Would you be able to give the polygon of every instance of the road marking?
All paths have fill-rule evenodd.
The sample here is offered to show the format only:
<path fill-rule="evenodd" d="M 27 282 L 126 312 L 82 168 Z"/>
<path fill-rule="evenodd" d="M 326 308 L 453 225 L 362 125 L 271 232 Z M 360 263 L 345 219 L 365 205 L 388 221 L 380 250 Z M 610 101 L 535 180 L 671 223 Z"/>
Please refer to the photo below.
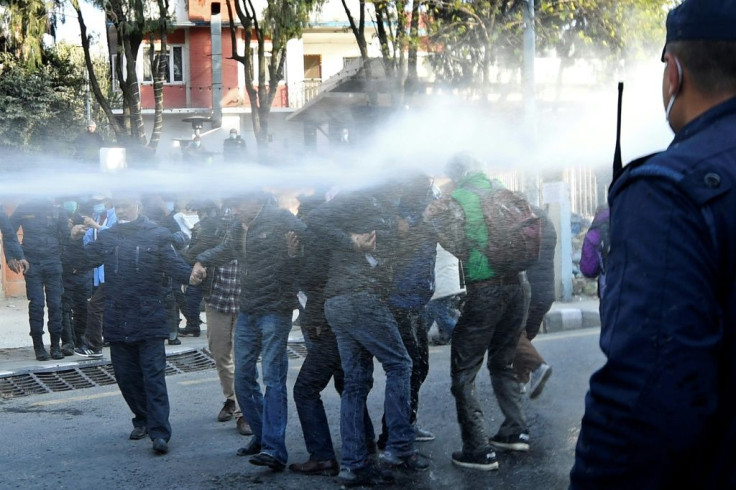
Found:
<path fill-rule="evenodd" d="M 120 395 L 120 391 L 110 391 L 112 392 L 94 394 L 92 395 L 83 395 L 71 397 L 60 399 L 50 400 L 32 403 L 31 406 L 47 406 L 61 404 L 71 402 L 90 400 Z"/>
<path fill-rule="evenodd" d="M 206 383 L 210 383 L 214 381 L 219 381 L 219 378 L 215 377 L 210 377 L 212 378 L 208 378 L 199 380 L 195 380 L 183 381 L 177 382 L 178 385 L 187 386 Z"/>
<path fill-rule="evenodd" d="M 534 338 L 534 342 L 541 341 L 558 340 L 576 337 L 580 337 L 600 334 L 600 327 L 593 328 L 589 328 L 578 330 L 566 332 L 559 332 L 539 335 Z"/>

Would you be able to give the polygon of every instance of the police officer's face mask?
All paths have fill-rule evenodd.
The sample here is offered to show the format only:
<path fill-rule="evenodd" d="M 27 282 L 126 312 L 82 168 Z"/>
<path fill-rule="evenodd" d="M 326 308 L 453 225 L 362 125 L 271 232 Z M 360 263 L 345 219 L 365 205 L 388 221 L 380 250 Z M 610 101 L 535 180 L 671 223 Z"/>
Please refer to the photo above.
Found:
<path fill-rule="evenodd" d="M 93 212 L 97 214 L 102 214 L 105 210 L 106 209 L 104 203 L 98 203 L 93 206 Z"/>
<path fill-rule="evenodd" d="M 63 209 L 70 214 L 76 213 L 77 209 L 77 203 L 74 201 L 64 201 L 62 205 Z"/>

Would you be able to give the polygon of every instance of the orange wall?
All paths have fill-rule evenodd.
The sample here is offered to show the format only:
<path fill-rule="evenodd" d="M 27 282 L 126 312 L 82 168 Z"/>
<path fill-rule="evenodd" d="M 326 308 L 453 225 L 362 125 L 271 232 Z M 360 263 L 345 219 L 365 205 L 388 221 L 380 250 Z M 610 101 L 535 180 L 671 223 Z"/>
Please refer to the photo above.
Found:
<path fill-rule="evenodd" d="M 164 85 L 164 109 L 187 108 L 187 90 L 191 91 L 189 108 L 212 108 L 212 74 L 210 28 L 206 27 L 192 27 L 189 31 L 188 85 Z M 238 73 L 243 69 L 240 63 L 232 59 L 232 43 L 228 26 L 222 32 L 222 107 L 251 106 L 244 89 L 239 91 L 238 82 Z M 143 109 L 154 109 L 153 88 L 150 84 L 141 85 L 141 101 Z M 288 107 L 288 92 L 286 86 L 281 86 L 274 100 L 273 107 Z M 176 44 L 185 42 L 184 30 L 180 29 L 168 36 L 169 43 Z"/>

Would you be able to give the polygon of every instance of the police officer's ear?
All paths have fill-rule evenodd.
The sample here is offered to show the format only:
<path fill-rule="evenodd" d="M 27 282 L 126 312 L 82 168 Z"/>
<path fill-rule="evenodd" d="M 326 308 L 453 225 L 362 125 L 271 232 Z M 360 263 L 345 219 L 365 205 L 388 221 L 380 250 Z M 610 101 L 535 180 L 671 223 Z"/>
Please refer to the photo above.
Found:
<path fill-rule="evenodd" d="M 665 70 L 663 91 L 665 98 L 669 100 L 670 98 L 675 97 L 680 93 L 683 81 L 683 69 L 680 61 L 673 53 L 665 53 L 663 56 L 663 60 L 666 65 Z"/>

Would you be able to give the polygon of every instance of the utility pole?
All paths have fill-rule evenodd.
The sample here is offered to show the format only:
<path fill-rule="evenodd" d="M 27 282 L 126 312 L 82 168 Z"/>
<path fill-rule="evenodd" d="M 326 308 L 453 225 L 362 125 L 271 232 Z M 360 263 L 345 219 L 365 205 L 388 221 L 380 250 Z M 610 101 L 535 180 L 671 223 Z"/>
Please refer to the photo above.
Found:
<path fill-rule="evenodd" d="M 523 58 L 522 79 L 524 106 L 525 134 L 525 146 L 532 149 L 532 154 L 536 156 L 537 125 L 534 62 L 535 64 L 535 37 L 534 14 L 535 4 L 534 0 L 526 0 L 524 7 Z M 532 204 L 539 205 L 538 175 L 535 171 L 527 170 L 524 176 L 524 187 L 526 195 Z"/>

